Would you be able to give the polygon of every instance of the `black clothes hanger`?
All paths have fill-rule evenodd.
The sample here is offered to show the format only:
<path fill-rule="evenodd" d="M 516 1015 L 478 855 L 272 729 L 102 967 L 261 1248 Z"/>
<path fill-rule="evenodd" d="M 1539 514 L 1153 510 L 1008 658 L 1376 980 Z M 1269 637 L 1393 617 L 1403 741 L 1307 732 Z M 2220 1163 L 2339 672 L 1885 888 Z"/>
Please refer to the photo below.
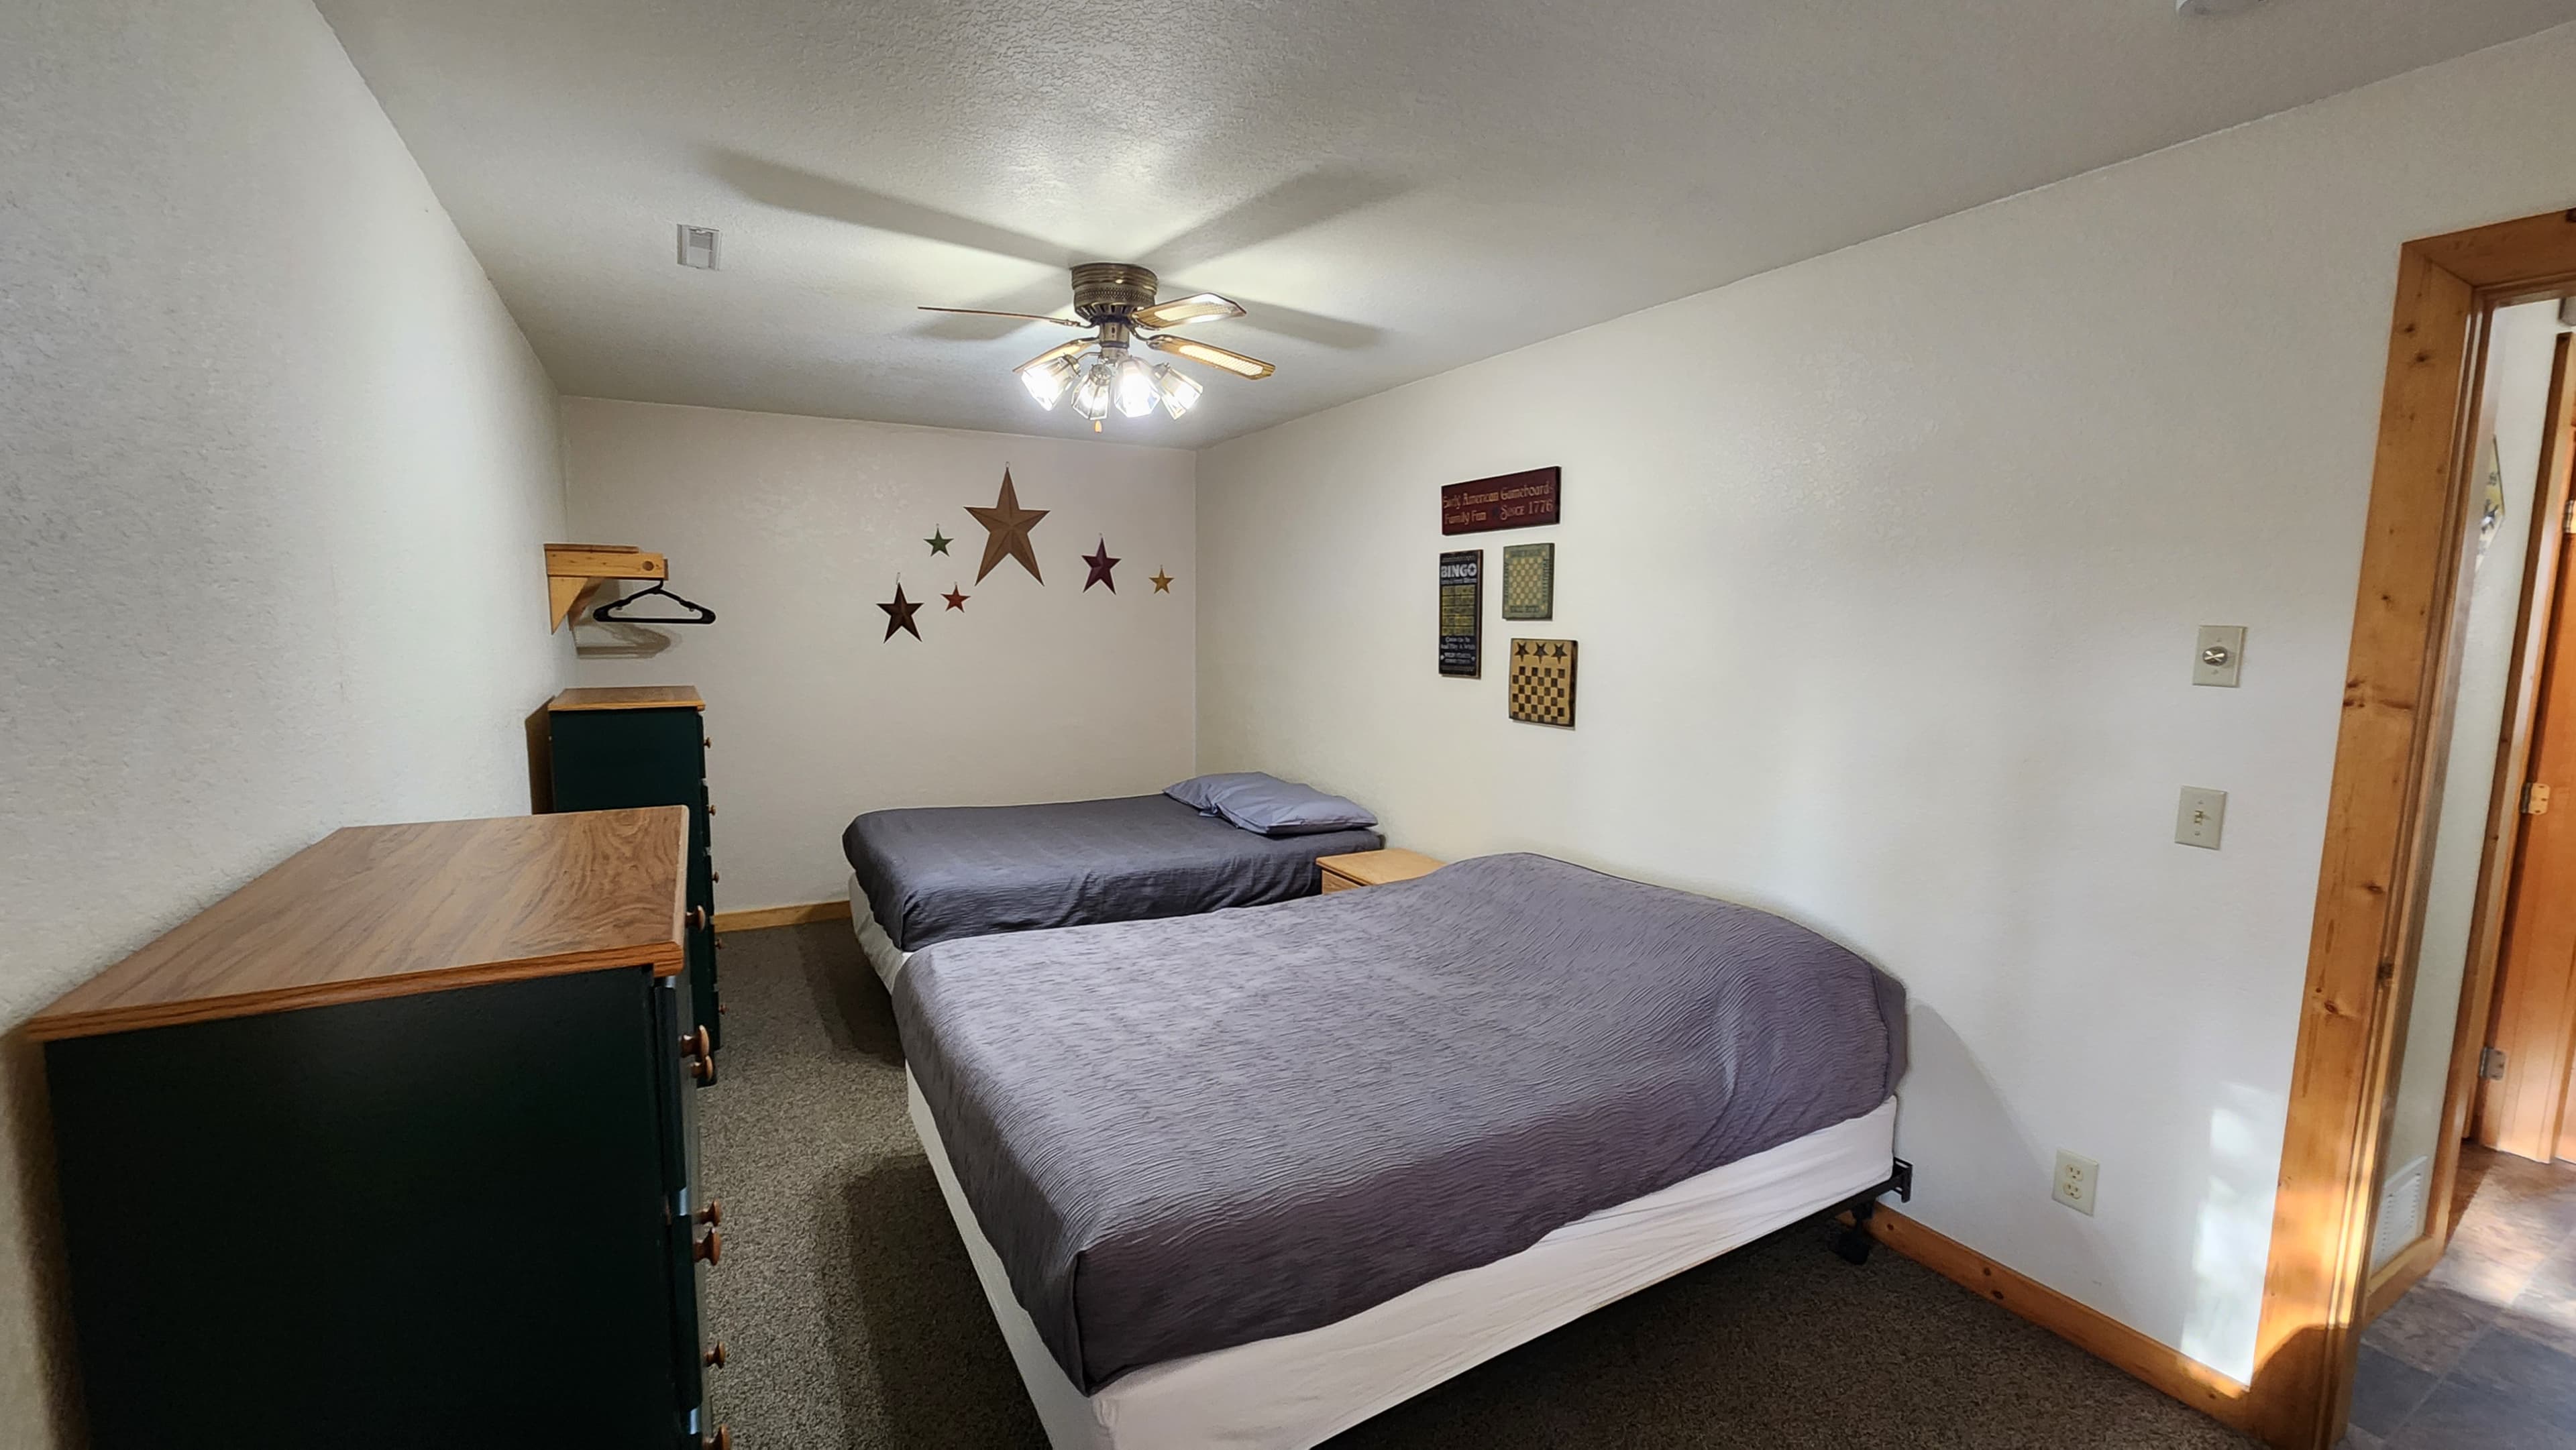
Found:
<path fill-rule="evenodd" d="M 596 608 L 591 616 L 594 621 L 645 624 L 708 624 L 716 621 L 716 612 L 678 595 L 667 588 L 666 582 L 657 582 L 646 588 Z M 686 615 L 641 617 L 627 615 L 620 612 L 649 596 L 661 596 L 690 613 Z"/>

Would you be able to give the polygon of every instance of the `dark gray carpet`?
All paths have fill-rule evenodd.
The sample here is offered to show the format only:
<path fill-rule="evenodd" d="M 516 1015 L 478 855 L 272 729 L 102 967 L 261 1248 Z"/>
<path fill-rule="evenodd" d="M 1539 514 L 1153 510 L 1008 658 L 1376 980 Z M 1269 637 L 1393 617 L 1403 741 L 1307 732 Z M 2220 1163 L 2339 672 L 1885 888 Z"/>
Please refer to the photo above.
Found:
<path fill-rule="evenodd" d="M 907 1119 L 898 1042 L 883 990 L 861 960 L 845 921 L 727 935 L 721 949 L 726 1039 L 720 1084 L 701 1095 L 707 1188 L 724 1202 L 725 1260 L 711 1276 L 709 1316 L 731 1362 L 712 1376 L 711 1402 L 743 1450 L 849 1446 L 878 1450 L 1042 1450 L 1044 1442 Z M 1543 1337 L 1334 1440 L 1334 1450 L 1688 1447 L 2118 1450 L 2250 1446 L 2248 1441 L 1884 1249 L 1863 1269 L 1829 1255 L 1817 1227 L 1784 1231 Z"/>

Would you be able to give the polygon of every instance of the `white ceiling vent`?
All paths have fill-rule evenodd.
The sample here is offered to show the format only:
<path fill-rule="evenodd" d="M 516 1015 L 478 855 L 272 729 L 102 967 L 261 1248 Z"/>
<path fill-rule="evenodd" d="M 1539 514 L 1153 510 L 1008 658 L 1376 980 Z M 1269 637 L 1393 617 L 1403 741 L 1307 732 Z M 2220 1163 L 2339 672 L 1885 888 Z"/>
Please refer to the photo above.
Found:
<path fill-rule="evenodd" d="M 712 228 L 680 224 L 677 228 L 677 262 L 683 266 L 709 270 L 718 268 L 718 231 Z"/>

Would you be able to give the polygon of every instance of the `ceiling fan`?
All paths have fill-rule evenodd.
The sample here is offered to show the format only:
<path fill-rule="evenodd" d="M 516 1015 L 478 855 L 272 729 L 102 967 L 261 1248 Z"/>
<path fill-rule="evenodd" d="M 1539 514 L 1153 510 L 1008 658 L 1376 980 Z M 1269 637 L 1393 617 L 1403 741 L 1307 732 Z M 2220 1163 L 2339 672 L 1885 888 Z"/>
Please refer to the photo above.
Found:
<path fill-rule="evenodd" d="M 1276 370 L 1271 363 L 1166 330 L 1175 326 L 1242 317 L 1246 309 L 1230 299 L 1208 292 L 1157 303 L 1158 278 L 1152 271 L 1132 263 L 1088 262 L 1070 268 L 1074 317 L 925 305 L 924 311 L 1021 319 L 1083 330 L 1087 334 L 1049 349 L 1014 369 L 1035 402 L 1050 411 L 1069 395 L 1075 412 L 1091 422 L 1096 433 L 1112 407 L 1128 418 L 1143 418 L 1159 406 L 1175 420 L 1187 413 L 1204 391 L 1200 382 L 1167 363 L 1150 365 L 1133 353 L 1134 344 L 1215 367 L 1251 381 L 1267 377 Z"/>

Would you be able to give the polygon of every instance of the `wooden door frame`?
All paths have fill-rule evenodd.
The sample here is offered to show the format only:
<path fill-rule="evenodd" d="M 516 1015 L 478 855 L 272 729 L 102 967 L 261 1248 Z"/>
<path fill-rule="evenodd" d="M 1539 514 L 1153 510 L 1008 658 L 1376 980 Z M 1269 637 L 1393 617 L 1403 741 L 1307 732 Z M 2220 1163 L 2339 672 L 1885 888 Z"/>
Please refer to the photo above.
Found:
<path fill-rule="evenodd" d="M 2380 422 L 2258 1339 L 2250 1418 L 2257 1434 L 2281 1450 L 2329 1450 L 2345 1426 L 2366 1296 L 2384 1121 L 2408 993 L 2428 843 L 2419 827 L 2440 784 L 2430 754 L 2444 740 L 2456 629 L 2455 594 L 2470 513 L 2473 431 L 2486 319 L 2495 308 L 2576 289 L 2576 209 L 2409 242 L 2401 249 Z"/>

